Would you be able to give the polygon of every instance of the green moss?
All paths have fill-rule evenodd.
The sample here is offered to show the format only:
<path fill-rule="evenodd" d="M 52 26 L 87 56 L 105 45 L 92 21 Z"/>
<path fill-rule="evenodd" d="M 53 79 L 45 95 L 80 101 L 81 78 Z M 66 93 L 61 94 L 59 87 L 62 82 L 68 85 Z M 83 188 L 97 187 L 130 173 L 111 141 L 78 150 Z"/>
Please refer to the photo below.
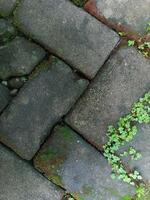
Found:
<path fill-rule="evenodd" d="M 56 175 L 57 176 L 52 176 L 47 178 L 55 184 L 59 186 L 63 187 L 63 186 L 60 176 Z"/>
<path fill-rule="evenodd" d="M 80 7 L 83 7 L 84 5 L 87 1 L 88 0 L 71 0 L 74 4 Z"/>
<path fill-rule="evenodd" d="M 44 61 L 35 68 L 32 72 L 29 77 L 29 79 L 32 79 L 38 76 L 41 72 L 46 71 L 48 71 L 50 67 L 50 65 L 48 61 L 46 61 L 48 60 Z"/>
<path fill-rule="evenodd" d="M 57 157 L 57 153 L 52 150 L 53 149 L 49 149 L 43 153 L 40 157 L 42 160 L 47 161 L 53 159 Z"/>
<path fill-rule="evenodd" d="M 61 135 L 62 136 L 66 139 L 72 139 L 73 137 L 71 129 L 69 127 L 63 126 L 65 127 L 61 127 L 59 128 L 59 132 Z"/>
<path fill-rule="evenodd" d="M 0 12 L 0 18 L 3 17 L 1 18 L 5 17 L 5 12 L 4 14 L 1 10 Z"/>
<path fill-rule="evenodd" d="M 84 185 L 82 189 L 84 194 L 87 195 L 91 194 L 93 192 L 93 188 L 87 185 Z"/>

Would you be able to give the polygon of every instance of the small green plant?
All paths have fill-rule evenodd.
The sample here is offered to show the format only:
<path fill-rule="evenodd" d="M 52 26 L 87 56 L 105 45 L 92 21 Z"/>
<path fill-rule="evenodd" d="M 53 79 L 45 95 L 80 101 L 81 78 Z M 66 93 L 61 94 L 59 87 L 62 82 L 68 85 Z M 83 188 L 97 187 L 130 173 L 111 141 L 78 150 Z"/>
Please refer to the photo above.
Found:
<path fill-rule="evenodd" d="M 118 34 L 122 37 L 126 35 L 126 33 L 124 32 L 118 32 Z"/>
<path fill-rule="evenodd" d="M 134 46 L 135 45 L 135 41 L 133 40 L 128 40 L 128 46 Z"/>
<path fill-rule="evenodd" d="M 109 163 L 112 167 L 112 172 L 111 176 L 113 179 L 116 178 L 120 179 L 132 185 L 135 185 L 135 182 L 142 179 L 142 177 L 139 172 L 135 170 L 129 173 L 127 173 L 121 160 L 120 156 L 130 156 L 132 160 L 136 160 L 141 158 L 141 154 L 138 152 L 132 147 L 131 147 L 126 151 L 125 151 L 119 156 L 118 157 L 117 152 L 120 148 L 123 145 L 127 142 L 131 141 L 137 133 L 137 128 L 136 124 L 139 123 L 141 124 L 144 123 L 146 124 L 150 122 L 150 92 L 147 92 L 142 99 L 141 97 L 138 102 L 134 103 L 129 114 L 125 115 L 125 116 L 120 118 L 118 122 L 116 127 L 112 126 L 112 125 L 108 127 L 107 133 L 108 141 L 103 147 L 104 151 L 104 155 L 107 159 Z"/>

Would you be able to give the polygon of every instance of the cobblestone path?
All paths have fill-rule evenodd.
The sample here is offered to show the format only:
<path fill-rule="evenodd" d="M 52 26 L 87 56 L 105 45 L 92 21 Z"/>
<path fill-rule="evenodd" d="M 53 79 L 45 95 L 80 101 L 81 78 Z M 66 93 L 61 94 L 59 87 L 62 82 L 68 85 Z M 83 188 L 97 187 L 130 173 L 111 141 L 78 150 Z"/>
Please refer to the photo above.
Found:
<path fill-rule="evenodd" d="M 150 0 L 103 0 L 12 0 L 0 0 L 0 200 L 121 200 L 126 200 L 125 195 L 135 195 L 135 187 L 116 179 L 111 178 L 111 168 L 103 154 L 103 146 L 107 141 L 106 133 L 108 125 L 116 123 L 118 119 L 128 113 L 133 103 L 150 90 L 150 62 L 148 56 L 150 50 L 150 46 L 146 48 L 148 52 L 141 50 L 137 42 L 131 46 L 129 42 L 145 41 L 150 41 L 150 34 L 146 34 L 150 26 Z M 150 183 L 150 124 L 140 125 L 138 133 L 134 140 L 124 146 L 120 151 L 132 146 L 141 152 L 142 158 L 137 161 L 123 160 L 129 170 L 138 169 L 146 182 Z"/>

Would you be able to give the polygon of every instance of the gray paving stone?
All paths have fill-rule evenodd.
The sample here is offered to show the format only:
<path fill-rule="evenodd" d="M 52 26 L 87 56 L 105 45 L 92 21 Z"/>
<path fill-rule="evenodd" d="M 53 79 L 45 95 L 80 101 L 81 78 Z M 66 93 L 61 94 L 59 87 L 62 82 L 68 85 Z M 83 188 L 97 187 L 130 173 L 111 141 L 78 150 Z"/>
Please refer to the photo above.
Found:
<path fill-rule="evenodd" d="M 114 22 L 121 23 L 124 25 L 126 25 L 131 28 L 131 29 L 142 33 L 146 32 L 146 29 L 147 23 L 150 19 L 150 14 L 149 10 L 150 6 L 150 0 L 145 0 L 143 3 L 143 0 L 114 0 L 93 0 L 93 2 L 95 2 L 96 9 L 98 14 L 105 16 L 108 19 Z"/>
<path fill-rule="evenodd" d="M 47 180 L 31 166 L 26 162 L 22 160 L 9 150 L 1 144 L 0 145 L 0 186 L 1 184 L 0 191 L 0 199 L 3 200 L 60 200 L 63 195 L 63 191 Z"/>
<path fill-rule="evenodd" d="M 150 183 L 150 125 L 148 124 L 146 125 L 139 125 L 139 128 L 138 133 L 135 137 L 134 140 L 128 143 L 121 148 L 120 153 L 123 153 L 124 150 L 128 150 L 130 148 L 128 147 L 133 147 L 139 152 L 143 155 L 142 156 L 139 160 L 134 161 L 128 158 L 124 157 L 123 160 L 131 169 L 137 169 L 141 174 L 144 179 Z"/>
<path fill-rule="evenodd" d="M 13 10 L 14 7 L 17 1 L 18 0 L 0 0 L 0 16 L 4 16 L 3 17 L 10 15 Z"/>
<path fill-rule="evenodd" d="M 15 39 L 5 45 L 0 47 L 0 79 L 6 79 L 13 76 L 20 76 L 25 75 L 30 73 L 33 69 L 41 60 L 45 55 L 46 54 L 44 50 L 40 47 L 34 43 L 33 43 L 22 37 L 16 37 Z"/>
<path fill-rule="evenodd" d="M 44 45 L 51 51 L 68 62 L 71 65 L 83 73 L 89 78 L 93 78 L 108 56 L 114 47 L 117 43 L 119 39 L 115 32 L 114 32 L 82 10 L 78 8 L 69 1 L 67 0 L 47 0 L 43 1 L 39 0 L 23 0 L 18 9 L 15 16 L 15 20 L 21 30 L 27 34 L 34 38 L 43 45 Z"/>
<path fill-rule="evenodd" d="M 122 195 L 123 196 L 126 194 L 130 194 L 133 192 L 134 188 L 120 181 L 116 180 L 112 180 L 110 176 L 111 172 L 111 169 L 104 157 L 95 149 L 90 145 L 84 141 L 81 137 L 74 132 L 67 126 L 57 126 L 48 140 L 44 145 L 38 154 L 35 158 L 34 163 L 36 168 L 42 172 L 51 180 L 55 183 L 65 188 L 72 194 L 78 199 L 91 200 L 120 200 Z"/>
<path fill-rule="evenodd" d="M 23 85 L 27 80 L 27 78 L 23 77 L 18 77 L 16 78 L 12 78 L 8 80 L 8 86 L 9 88 L 18 89 L 22 87 Z"/>
<path fill-rule="evenodd" d="M 11 39 L 16 35 L 16 31 L 15 29 L 11 24 L 11 23 L 6 20 L 1 18 L 0 21 L 0 45 L 1 45 Z"/>
<path fill-rule="evenodd" d="M 119 50 L 116 54 L 112 56 L 97 76 L 90 86 L 87 92 L 77 104 L 72 112 L 68 116 L 66 119 L 67 123 L 71 125 L 72 127 L 89 140 L 99 147 L 106 142 L 106 136 L 107 126 L 114 123 L 123 115 L 129 112 L 131 105 L 141 97 L 145 92 L 149 91 L 150 87 L 150 61 L 146 59 L 141 55 L 133 48 L 125 48 Z"/>
<path fill-rule="evenodd" d="M 9 90 L 7 88 L 1 84 L 0 85 L 0 112 L 7 106 L 11 99 Z"/>
<path fill-rule="evenodd" d="M 22 158 L 27 159 L 31 159 L 37 151 L 45 138 L 50 132 L 50 130 L 54 125 L 55 123 L 59 121 L 61 117 L 67 113 L 71 107 L 82 93 L 87 86 L 88 82 L 87 80 L 82 79 L 72 72 L 69 66 L 60 60 L 52 56 L 51 60 L 52 64 L 48 62 L 43 64 L 39 67 L 39 69 L 46 68 L 37 75 L 33 75 L 32 80 L 28 81 L 22 88 L 19 93 L 10 106 L 2 115 L 0 118 L 0 141 L 1 141 L 10 147 L 19 154 Z"/>

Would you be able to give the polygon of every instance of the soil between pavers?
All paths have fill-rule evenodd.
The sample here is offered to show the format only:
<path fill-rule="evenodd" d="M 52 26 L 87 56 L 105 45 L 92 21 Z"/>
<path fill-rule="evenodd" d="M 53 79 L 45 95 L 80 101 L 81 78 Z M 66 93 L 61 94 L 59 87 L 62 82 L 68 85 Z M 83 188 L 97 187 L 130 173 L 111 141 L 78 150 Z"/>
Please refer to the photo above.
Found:
<path fill-rule="evenodd" d="M 11 99 L 10 92 L 8 89 L 9 88 L 7 88 L 1 84 L 0 85 L 0 112 L 7 106 Z"/>

